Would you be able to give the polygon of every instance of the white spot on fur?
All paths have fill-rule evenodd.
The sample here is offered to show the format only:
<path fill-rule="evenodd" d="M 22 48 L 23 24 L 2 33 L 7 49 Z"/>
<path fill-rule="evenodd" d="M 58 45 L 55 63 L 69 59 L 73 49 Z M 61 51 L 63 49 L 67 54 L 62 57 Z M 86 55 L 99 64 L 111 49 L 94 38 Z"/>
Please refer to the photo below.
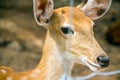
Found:
<path fill-rule="evenodd" d="M 40 70 L 36 69 L 36 71 L 35 69 L 31 75 L 32 78 L 36 77 L 40 72 Z"/>
<path fill-rule="evenodd" d="M 27 77 L 22 77 L 21 80 L 28 80 Z"/>
<path fill-rule="evenodd" d="M 63 74 L 61 78 L 58 80 L 67 80 L 67 74 Z"/>
<path fill-rule="evenodd" d="M 2 69 L 1 72 L 4 74 L 8 73 L 5 71 L 7 70 Z"/>
<path fill-rule="evenodd" d="M 7 79 L 5 80 L 13 80 L 12 77 L 7 77 Z"/>
<path fill-rule="evenodd" d="M 63 74 L 61 78 L 58 80 L 74 80 L 74 79 L 66 74 Z"/>

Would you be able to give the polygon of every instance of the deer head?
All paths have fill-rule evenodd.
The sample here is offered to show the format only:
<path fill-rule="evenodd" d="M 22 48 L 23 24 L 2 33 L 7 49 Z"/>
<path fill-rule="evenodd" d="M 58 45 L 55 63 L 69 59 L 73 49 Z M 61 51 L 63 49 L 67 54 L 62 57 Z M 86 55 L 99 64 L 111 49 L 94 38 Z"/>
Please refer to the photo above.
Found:
<path fill-rule="evenodd" d="M 104 68 L 109 66 L 110 62 L 110 59 L 100 46 L 94 37 L 94 35 L 93 28 L 94 24 L 93 20 L 96 20 L 102 17 L 108 10 L 111 4 L 111 1 L 113 0 L 85 0 L 79 5 L 75 7 L 64 7 L 53 10 L 53 1 L 51 0 L 33 0 L 34 4 L 34 14 L 37 24 L 47 29 L 48 31 L 47 35 L 49 36 L 56 45 L 51 45 L 52 48 L 57 47 L 58 51 L 56 51 L 56 53 L 58 52 L 62 55 L 64 59 L 71 61 L 74 63 L 79 63 L 88 66 L 91 70 L 95 71 L 100 70 Z M 72 10 L 72 17 L 70 20 L 70 10 Z M 52 41 L 48 41 L 48 43 L 50 42 Z M 47 48 L 47 46 L 44 47 Z"/>

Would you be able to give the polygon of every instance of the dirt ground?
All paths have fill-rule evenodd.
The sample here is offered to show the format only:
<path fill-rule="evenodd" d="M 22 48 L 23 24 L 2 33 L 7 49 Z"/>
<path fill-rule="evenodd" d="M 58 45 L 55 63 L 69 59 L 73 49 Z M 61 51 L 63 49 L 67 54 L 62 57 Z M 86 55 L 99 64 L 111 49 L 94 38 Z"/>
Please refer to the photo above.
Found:
<path fill-rule="evenodd" d="M 3 66 L 7 66 L 11 67 L 17 71 L 26 71 L 35 68 L 35 67 L 39 62 L 41 57 L 42 47 L 43 46 L 46 32 L 47 31 L 43 28 L 38 26 L 35 21 L 34 18 L 32 8 L 32 0 L 25 0 L 27 1 L 22 0 L 18 1 L 12 0 L 9 2 L 8 0 L 4 0 L 4 2 L 1 1 L 3 0 L 0 0 L 1 4 L 0 2 L 0 65 Z M 113 2 L 111 8 L 107 14 L 102 18 L 100 20 L 96 21 L 95 22 L 96 25 L 94 26 L 95 36 L 101 46 L 110 57 L 111 59 L 111 65 L 106 71 L 120 70 L 120 46 L 118 45 L 110 44 L 106 39 L 106 35 L 105 35 L 107 31 L 111 26 L 114 23 L 119 20 L 120 20 L 120 14 L 119 16 L 120 11 L 119 4 L 120 6 L 120 1 L 118 0 L 114 1 Z M 73 76 L 82 76 L 91 73 L 91 72 L 87 67 L 80 65 L 76 64 L 74 69 L 73 72 Z M 93 77 L 93 78 L 89 80 L 120 80 L 120 74 L 117 75 L 109 76 L 108 77 L 100 76 Z M 56 0 L 54 0 L 55 6 L 55 8 L 62 6 L 70 5 L 68 4 L 69 0 L 61 0 L 60 2 Z M 80 2 L 79 0 L 75 0 L 75 5 L 79 4 Z"/>

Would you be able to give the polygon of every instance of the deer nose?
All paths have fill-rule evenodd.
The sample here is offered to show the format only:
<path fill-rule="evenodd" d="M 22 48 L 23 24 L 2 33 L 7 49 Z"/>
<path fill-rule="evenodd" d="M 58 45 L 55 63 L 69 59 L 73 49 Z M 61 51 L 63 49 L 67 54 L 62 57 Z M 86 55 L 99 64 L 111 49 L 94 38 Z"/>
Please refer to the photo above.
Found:
<path fill-rule="evenodd" d="M 97 59 L 98 62 L 100 66 L 104 68 L 104 67 L 108 67 L 110 64 L 110 58 L 109 57 L 99 56 Z"/>

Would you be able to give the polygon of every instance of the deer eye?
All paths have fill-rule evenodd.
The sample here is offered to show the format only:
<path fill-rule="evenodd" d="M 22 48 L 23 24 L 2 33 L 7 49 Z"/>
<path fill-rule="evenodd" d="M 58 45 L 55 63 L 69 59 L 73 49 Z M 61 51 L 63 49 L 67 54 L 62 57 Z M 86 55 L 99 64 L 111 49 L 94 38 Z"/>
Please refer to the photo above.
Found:
<path fill-rule="evenodd" d="M 74 34 L 74 31 L 69 27 L 62 27 L 61 30 L 64 34 Z"/>

